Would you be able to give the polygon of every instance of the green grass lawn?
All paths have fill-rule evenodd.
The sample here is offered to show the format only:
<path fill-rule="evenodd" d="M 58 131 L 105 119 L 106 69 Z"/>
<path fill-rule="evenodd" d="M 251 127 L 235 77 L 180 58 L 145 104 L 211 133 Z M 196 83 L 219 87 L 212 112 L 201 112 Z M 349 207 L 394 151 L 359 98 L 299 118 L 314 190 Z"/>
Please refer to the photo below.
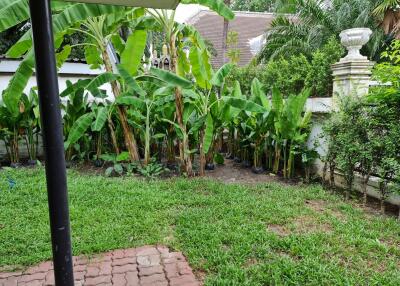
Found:
<path fill-rule="evenodd" d="M 109 178 L 80 174 L 74 171 L 69 171 L 69 192 L 74 254 L 91 254 L 113 249 L 133 247 L 148 244 L 165 244 L 184 253 L 194 269 L 206 277 L 205 285 L 400 285 L 400 224 L 394 219 L 369 215 L 334 196 L 328 194 L 318 186 L 289 186 L 277 184 L 268 184 L 253 186 L 227 185 L 203 179 L 175 179 L 163 181 L 147 182 L 132 178 Z M 11 265 L 27 265 L 50 259 L 51 255 L 44 173 L 43 169 L 0 171 L 0 266 Z M 10 189 L 8 179 L 14 179 L 16 187 Z"/>

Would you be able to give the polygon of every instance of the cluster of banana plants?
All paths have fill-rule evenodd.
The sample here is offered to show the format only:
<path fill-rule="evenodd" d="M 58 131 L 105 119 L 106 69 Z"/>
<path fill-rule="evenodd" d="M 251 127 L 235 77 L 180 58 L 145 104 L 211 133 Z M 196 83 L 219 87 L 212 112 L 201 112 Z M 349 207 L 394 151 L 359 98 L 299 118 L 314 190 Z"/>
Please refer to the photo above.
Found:
<path fill-rule="evenodd" d="M 94 78 L 70 82 L 61 94 L 64 122 L 65 147 L 67 160 L 92 160 L 100 167 L 104 158 L 113 158 L 114 169 L 119 173 L 125 168 L 132 170 L 132 165 L 123 165 L 123 161 L 142 166 L 148 170 L 160 170 L 159 167 L 147 167 L 155 162 L 164 162 L 169 166 L 178 165 L 180 170 L 190 177 L 197 171 L 203 176 L 207 166 L 211 168 L 216 158 L 220 162 L 225 146 L 224 141 L 228 132 L 228 155 L 253 166 L 256 172 L 261 172 L 261 168 L 270 169 L 276 173 L 282 172 L 285 177 L 293 176 L 296 159 L 304 148 L 311 114 L 302 112 L 309 92 L 291 96 L 286 99 L 276 90 L 268 97 L 258 80 L 254 79 L 250 95 L 242 95 L 239 83 L 231 87 L 226 85 L 225 78 L 234 66 L 228 63 L 215 72 L 210 63 L 211 56 L 203 39 L 193 27 L 175 22 L 175 13 L 170 11 L 52 1 L 53 17 L 58 67 L 62 66 L 74 46 L 62 44 L 66 35 L 78 32 L 85 35 L 85 41 L 77 45 L 84 45 L 86 61 L 94 69 L 102 68 L 104 72 Z M 9 57 L 25 57 L 3 95 L 3 108 L 9 123 L 1 129 L 9 131 L 7 139 L 11 150 L 18 149 L 17 137 L 22 135 L 17 123 L 29 109 L 23 91 L 33 71 L 34 63 L 31 34 L 29 30 L 8 52 Z M 142 63 L 143 55 L 148 54 L 148 35 L 153 32 L 163 32 L 171 61 L 169 70 L 155 69 L 146 70 Z M 25 0 L 13 0 L 11 4 L 5 5 L 0 10 L 0 15 L 6 15 L 7 11 L 20 11 L 5 22 L 0 16 L 0 31 L 26 20 L 29 15 Z M 233 14 L 221 0 L 184 0 L 186 4 L 198 3 L 207 6 L 229 20 L 233 18 Z M 39 128 L 26 127 L 27 138 L 31 138 Z M 111 86 L 111 94 L 102 89 L 105 84 Z M 199 167 L 193 167 L 198 157 Z M 34 122 L 23 123 L 32 127 Z M 189 49 L 188 56 L 183 50 Z"/>
<path fill-rule="evenodd" d="M 28 95 L 24 93 L 20 94 L 21 95 L 3 92 L 3 96 L 0 102 L 0 138 L 4 143 L 11 166 L 15 167 L 19 166 L 21 162 L 20 157 L 21 152 L 20 147 L 21 144 L 25 146 L 29 158 L 28 165 L 35 165 L 36 163 L 39 139 L 40 125 L 39 119 L 38 98 L 36 92 L 32 89 Z"/>
<path fill-rule="evenodd" d="M 232 96 L 226 98 L 226 102 L 230 104 L 234 114 L 233 119 L 229 125 L 228 130 L 228 156 L 244 166 L 251 167 L 255 173 L 261 173 L 266 170 L 273 173 L 282 175 L 285 178 L 292 178 L 295 174 L 295 163 L 299 161 L 306 167 L 310 165 L 308 161 L 304 161 L 311 152 L 306 145 L 310 130 L 311 112 L 305 112 L 305 107 L 306 101 L 310 94 L 310 90 L 305 90 L 301 93 L 297 95 L 291 95 L 285 98 L 279 90 L 275 89 L 271 91 L 270 95 L 266 95 L 261 84 L 256 77 L 252 82 L 250 95 L 243 95 L 238 82 L 232 87 Z"/>

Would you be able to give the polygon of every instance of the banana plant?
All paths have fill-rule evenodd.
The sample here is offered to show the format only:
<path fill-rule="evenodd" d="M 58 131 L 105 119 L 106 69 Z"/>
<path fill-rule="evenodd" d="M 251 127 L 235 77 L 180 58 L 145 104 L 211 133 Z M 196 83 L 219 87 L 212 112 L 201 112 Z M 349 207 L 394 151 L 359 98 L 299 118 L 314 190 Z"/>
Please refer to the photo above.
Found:
<path fill-rule="evenodd" d="M 277 173 L 280 165 L 282 152 L 283 154 L 283 174 L 285 178 L 293 177 L 294 165 L 294 159 L 296 146 L 305 142 L 309 132 L 305 132 L 309 125 L 311 117 L 311 113 L 309 112 L 304 113 L 305 106 L 307 99 L 310 95 L 310 90 L 304 90 L 298 95 L 291 95 L 286 99 L 284 99 L 282 94 L 274 87 L 272 94 L 272 108 L 274 115 L 274 135 L 275 153 L 274 172 Z"/>
<path fill-rule="evenodd" d="M 212 68 L 210 62 L 211 57 L 202 38 L 196 30 L 192 27 L 181 24 L 175 23 L 175 11 L 148 9 L 148 13 L 152 16 L 155 21 L 154 29 L 163 31 L 166 35 L 165 40 L 171 60 L 170 70 L 180 76 L 184 77 L 190 74 L 194 77 L 197 85 L 202 88 L 210 88 L 209 83 L 213 75 Z M 222 0 L 210 1 L 212 0 L 192 0 L 181 3 L 186 4 L 195 3 L 206 6 L 215 11 L 222 16 L 229 20 L 234 19 L 234 14 Z M 181 88 L 177 87 L 175 91 L 176 115 L 176 120 L 181 129 L 186 133 L 183 117 L 184 113 L 184 101 Z M 180 157 L 181 163 L 184 167 L 187 174 L 191 176 L 193 172 L 189 149 L 189 141 L 179 142 Z M 189 60 L 184 52 L 184 47 L 190 47 Z M 186 136 L 181 140 L 189 140 Z"/>
<path fill-rule="evenodd" d="M 15 165 L 19 164 L 19 140 L 23 132 L 23 128 L 22 124 L 24 109 L 24 105 L 21 99 L 23 94 L 9 93 L 5 90 L 2 95 L 2 99 L 0 102 L 0 128 L 3 132 L 3 140 L 5 143 L 11 164 Z"/>
<path fill-rule="evenodd" d="M 154 86 L 153 86 L 151 91 L 148 94 L 137 97 L 133 96 L 128 93 L 123 95 L 116 99 L 116 104 L 124 106 L 133 107 L 128 110 L 128 114 L 132 123 L 137 129 L 141 131 L 142 136 L 144 139 L 144 159 L 143 163 L 145 167 L 150 163 L 151 157 L 151 146 L 152 140 L 156 140 L 165 137 L 165 134 L 161 133 L 154 134 L 154 125 L 157 123 L 155 109 L 159 108 L 163 106 L 163 95 L 165 91 L 164 88 L 156 90 Z"/>
<path fill-rule="evenodd" d="M 63 129 L 64 137 L 67 138 L 71 132 L 72 129 L 78 119 L 86 114 L 89 107 L 88 100 L 88 96 L 85 91 L 80 85 L 84 82 L 81 80 L 74 84 L 67 80 L 67 89 L 60 95 L 62 104 L 61 108 L 63 112 Z M 72 158 L 74 150 L 73 148 L 73 144 L 68 144 L 66 150 L 66 158 L 69 162 Z"/>
<path fill-rule="evenodd" d="M 226 102 L 236 108 L 242 111 L 241 121 L 239 130 L 241 131 L 242 139 L 246 146 L 249 144 L 253 147 L 253 171 L 258 173 L 262 171 L 261 155 L 262 155 L 265 142 L 270 135 L 271 126 L 272 124 L 271 103 L 264 92 L 261 84 L 257 78 L 252 81 L 251 90 L 251 96 L 247 99 L 240 97 L 227 97 Z M 236 85 L 237 94 L 240 90 L 240 86 Z"/>
<path fill-rule="evenodd" d="M 96 160 L 100 159 L 102 152 L 102 134 L 101 134 L 105 127 L 109 116 L 110 104 L 107 107 L 102 104 L 93 103 L 90 107 L 91 111 L 80 116 L 74 123 L 69 132 L 66 142 L 64 143 L 65 149 L 69 150 L 68 149 L 79 141 L 86 133 L 90 129 L 93 133 L 97 135 L 96 150 Z"/>
<path fill-rule="evenodd" d="M 75 3 L 68 3 L 61 1 L 52 1 L 53 21 L 53 30 L 55 37 L 55 49 L 59 49 L 69 28 L 73 27 L 90 17 L 96 17 L 101 15 L 119 12 L 127 9 L 121 7 L 106 5 Z M 34 59 L 34 52 L 32 46 L 32 33 L 29 29 L 7 53 L 7 56 L 11 58 L 19 58 L 24 57 L 9 83 L 4 96 L 22 95 L 23 91 L 26 87 L 30 77 L 33 75 L 35 62 Z M 0 0 L 0 32 L 29 20 L 30 17 L 28 1 L 24 0 Z M 63 61 L 67 59 L 71 47 L 65 47 L 61 53 L 57 54 L 57 61 L 59 68 Z"/>
<path fill-rule="evenodd" d="M 24 136 L 29 157 L 29 164 L 34 165 L 36 164 L 38 143 L 39 139 L 40 127 L 40 116 L 38 100 L 38 96 L 34 89 L 31 89 L 29 96 L 25 94 L 22 95 L 21 100 L 22 104 L 21 108 L 22 114 L 22 125 L 24 129 Z"/>

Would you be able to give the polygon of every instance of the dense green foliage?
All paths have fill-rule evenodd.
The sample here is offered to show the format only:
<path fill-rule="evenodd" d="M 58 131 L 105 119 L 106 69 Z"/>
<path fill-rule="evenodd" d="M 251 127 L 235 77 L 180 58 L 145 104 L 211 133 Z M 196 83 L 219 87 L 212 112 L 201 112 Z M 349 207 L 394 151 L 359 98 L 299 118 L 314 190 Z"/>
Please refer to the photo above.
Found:
<path fill-rule="evenodd" d="M 382 30 L 377 23 L 381 20 L 379 15 L 375 17 L 371 15 L 375 8 L 380 2 L 379 0 L 337 0 L 333 1 L 311 0 L 300 0 L 295 2 L 296 6 L 296 18 L 285 16 L 279 16 L 273 21 L 272 26 L 268 31 L 267 38 L 267 43 L 259 56 L 259 61 L 266 62 L 276 57 L 295 55 L 302 53 L 308 57 L 315 51 L 327 43 L 332 36 L 338 39 L 340 32 L 346 29 L 358 27 L 367 27 L 373 30 L 372 39 L 363 50 L 364 54 L 372 58 L 376 59 L 384 45 L 385 38 Z M 291 8 L 293 5 L 293 1 L 287 1 Z"/>
<path fill-rule="evenodd" d="M 373 216 L 350 204 L 328 194 L 317 186 L 301 187 L 276 184 L 250 185 L 228 185 L 201 179 L 181 179 L 146 182 L 133 178 L 106 178 L 99 176 L 83 175 L 71 170 L 68 175 L 73 249 L 74 254 L 92 254 L 114 249 L 126 248 L 151 244 L 163 244 L 183 252 L 194 269 L 206 274 L 204 285 L 398 285 L 400 281 L 398 262 L 400 258 L 398 222 L 392 218 Z M 34 264 L 51 258 L 51 248 L 48 221 L 47 197 L 43 169 L 0 171 L 1 230 L 0 235 L 0 265 L 23 265 Z M 9 180 L 15 181 L 14 187 L 10 187 Z"/>
<path fill-rule="evenodd" d="M 325 127 L 325 133 L 329 138 L 329 146 L 326 163 L 331 171 L 337 167 L 344 175 L 348 188 L 352 191 L 356 170 L 363 176 L 363 188 L 366 200 L 367 183 L 372 175 L 378 176 L 380 181 L 379 186 L 382 202 L 382 209 L 384 213 L 384 206 L 383 202 L 389 194 L 395 192 L 400 193 L 400 149 L 398 143 L 400 139 L 400 127 L 399 123 L 400 113 L 400 90 L 399 65 L 400 61 L 399 52 L 400 42 L 396 41 L 389 50 L 381 55 L 388 60 L 376 66 L 374 70 L 374 77 L 382 84 L 371 89 L 370 94 L 363 98 L 346 97 L 341 99 L 339 111 L 335 113 Z"/>
<path fill-rule="evenodd" d="M 332 95 L 332 88 L 333 80 L 332 76 L 331 65 L 339 60 L 344 55 L 344 49 L 335 38 L 331 38 L 326 45 L 312 53 L 310 59 L 302 54 L 293 55 L 289 57 L 283 57 L 272 60 L 264 65 L 256 65 L 252 63 L 246 67 L 242 68 L 236 68 L 229 77 L 229 81 L 239 80 L 244 92 L 250 91 L 250 83 L 248 79 L 258 77 L 268 90 L 276 86 L 285 96 L 298 93 L 303 89 L 308 87 L 311 91 L 311 96 L 316 96 L 323 97 Z"/>

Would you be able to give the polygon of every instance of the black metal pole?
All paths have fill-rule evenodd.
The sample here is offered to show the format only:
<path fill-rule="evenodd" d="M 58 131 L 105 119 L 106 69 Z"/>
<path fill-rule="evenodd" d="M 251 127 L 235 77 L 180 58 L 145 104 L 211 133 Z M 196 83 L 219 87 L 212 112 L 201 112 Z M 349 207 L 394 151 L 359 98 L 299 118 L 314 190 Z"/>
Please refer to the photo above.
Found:
<path fill-rule="evenodd" d="M 36 74 L 39 93 L 39 100 L 45 156 L 45 162 L 48 198 L 53 256 L 55 282 L 57 286 L 74 286 L 69 216 L 66 171 L 62 127 L 62 120 L 60 106 L 58 82 L 55 55 L 50 0 L 30 0 L 30 8 L 36 64 Z"/>

